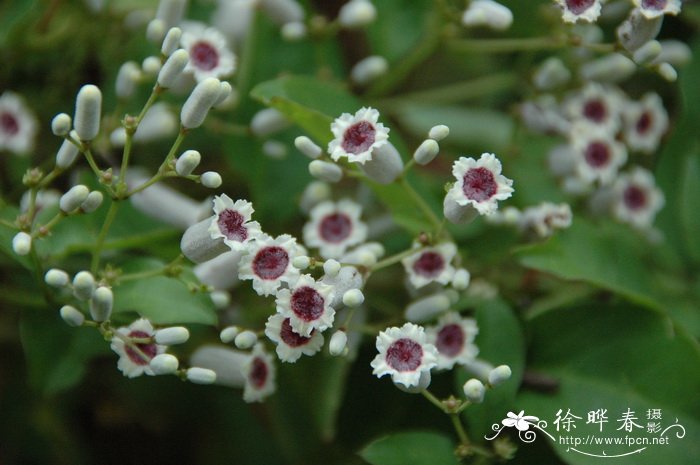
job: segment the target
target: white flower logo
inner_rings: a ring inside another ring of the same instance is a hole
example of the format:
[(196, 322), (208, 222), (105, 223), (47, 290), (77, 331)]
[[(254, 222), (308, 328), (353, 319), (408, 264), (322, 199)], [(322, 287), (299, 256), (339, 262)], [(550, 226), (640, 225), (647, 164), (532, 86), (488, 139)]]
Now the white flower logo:
[(508, 418), (502, 420), (502, 424), (507, 427), (516, 427), (520, 431), (526, 431), (529, 429), (530, 425), (539, 421), (539, 418), (535, 416), (524, 416), (524, 409), (517, 414), (517, 415), (512, 412), (508, 412), (507, 415)]

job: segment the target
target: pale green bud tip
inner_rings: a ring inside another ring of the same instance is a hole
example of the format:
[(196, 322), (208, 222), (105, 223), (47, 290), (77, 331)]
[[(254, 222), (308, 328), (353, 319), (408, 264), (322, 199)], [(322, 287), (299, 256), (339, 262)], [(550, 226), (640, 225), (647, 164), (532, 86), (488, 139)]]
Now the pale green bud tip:
[(347, 343), (347, 335), (345, 331), (339, 330), (334, 333), (331, 338), (329, 345), (329, 353), (334, 356), (342, 355), (345, 350)]
[(465, 396), (470, 402), (475, 403), (479, 403), (483, 402), (485, 392), (485, 388), (482, 382), (477, 379), (473, 378), (464, 383), (463, 389)]
[(294, 22), (289, 22), (283, 25), (281, 29), (281, 35), (284, 40), (291, 42), (298, 41), (304, 38), (307, 34), (307, 30), (306, 25), (302, 22), (292, 21)]
[(163, 39), (166, 32), (166, 28), (165, 24), (162, 20), (158, 19), (153, 19), (148, 23), (146, 31), (146, 36), (149, 41), (156, 44), (162, 42)]
[(138, 65), (132, 61), (128, 61), (121, 66), (118, 72), (115, 84), (116, 96), (122, 99), (126, 99), (132, 96), (135, 90), (141, 75), (141, 71)]
[(220, 333), (220, 338), (221, 342), (225, 343), (229, 343), (233, 341), (239, 333), (240, 329), (235, 326), (230, 326), (223, 329)]
[(330, 259), (324, 262), (323, 268), (326, 275), (330, 277), (334, 277), (337, 276), (341, 269), (341, 265), (338, 261), (333, 259)]
[(406, 307), (405, 316), (408, 321), (417, 323), (429, 320), (441, 313), (448, 310), (451, 305), (451, 301), (449, 295), (443, 292), (440, 292), (417, 300)]
[(230, 295), (227, 291), (217, 290), (219, 291), (214, 291), (210, 293), (210, 297), (214, 305), (218, 309), (224, 309), (230, 305), (231, 301)]
[(75, 129), (80, 139), (85, 141), (89, 141), (95, 138), (99, 132), (101, 113), (102, 95), (100, 89), (93, 85), (84, 85), (78, 93), (76, 100), (76, 107), (74, 119), (74, 123)]
[(72, 123), (72, 119), (68, 114), (64, 113), (60, 113), (52, 119), (51, 126), (53, 134), (61, 137), (66, 136), (70, 132)]
[(438, 155), (439, 151), (439, 145), (435, 140), (431, 139), (426, 139), (416, 150), (414, 154), (414, 159), (417, 163), (421, 165), (425, 165), (429, 163)]
[(248, 349), (252, 347), (257, 341), (257, 335), (253, 332), (249, 330), (245, 330), (237, 335), (234, 340), (234, 343), (238, 349)]
[(189, 61), (189, 53), (183, 49), (179, 49), (172, 53), (159, 71), (157, 81), (159, 86), (163, 88), (170, 88), (181, 74)]
[(69, 305), (64, 305), (60, 310), (60, 315), (64, 322), (70, 326), (75, 327), (79, 327), (84, 323), (85, 319), (83, 313), (78, 310), (74, 307)]
[(85, 213), (91, 213), (97, 209), (102, 204), (104, 196), (100, 191), (91, 191), (88, 195), (85, 201), (81, 204), (80, 209)]
[(372, 3), (366, 0), (351, 0), (343, 5), (340, 10), (338, 16), (338, 21), (341, 26), (347, 28), (357, 28), (365, 26), (373, 22), (376, 18), (377, 13), (376, 9)]
[(511, 377), (512, 373), (511, 368), (507, 365), (500, 365), (489, 372), (488, 379), (489, 384), (495, 386), (507, 380)]
[(199, 164), (201, 160), (201, 155), (198, 151), (194, 150), (187, 150), (179, 157), (177, 161), (175, 166), (177, 174), (181, 176), (186, 176), (190, 175)]
[(68, 168), (74, 162), (77, 157), (79, 150), (77, 146), (71, 141), (66, 139), (61, 145), (56, 155), (56, 164), (57, 168), (62, 169)]
[(452, 284), (453, 288), (459, 291), (462, 291), (468, 288), (470, 281), (470, 274), (468, 270), (464, 269), (458, 269), (455, 273), (452, 280)]
[(209, 171), (202, 174), (200, 180), (201, 184), (205, 187), (214, 189), (220, 187), (222, 183), (222, 179), (219, 173), (213, 171)]
[(31, 251), (32, 236), (25, 232), (18, 232), (14, 237), (12, 241), (12, 247), (14, 252), (18, 255), (22, 256), (26, 255)]
[(310, 258), (307, 256), (298, 256), (293, 258), (292, 263), (293, 266), (298, 269), (303, 270), (309, 267), (310, 265)]
[(333, 163), (318, 160), (314, 160), (309, 165), (309, 173), (314, 177), (325, 182), (336, 183), (340, 181), (343, 175), (342, 170), (340, 167)]
[(218, 99), (221, 87), (220, 81), (215, 78), (207, 78), (199, 83), (192, 92), (183, 106), (181, 112), (181, 123), (184, 128), (191, 129), (199, 127), (203, 122), (211, 108)]
[(661, 54), (662, 50), (662, 45), (656, 40), (650, 40), (637, 50), (633, 54), (633, 59), (636, 63), (641, 64), (646, 64), (650, 63), (654, 60)]
[(100, 322), (108, 320), (111, 315), (113, 304), (113, 294), (110, 288), (101, 286), (94, 291), (90, 300), (90, 313), (93, 320)]
[(170, 327), (155, 331), (155, 339), (156, 343), (164, 345), (175, 345), (184, 343), (188, 341), (190, 334), (187, 328), (183, 327)]
[(322, 153), (322, 148), (316, 144), (309, 138), (305, 136), (300, 136), (295, 139), (294, 143), (296, 148), (301, 152), (308, 157), (312, 159), (316, 159), (320, 157)]
[(213, 370), (202, 368), (197, 367), (193, 367), (188, 369), (186, 373), (187, 379), (189, 381), (196, 384), (212, 384), (216, 382), (216, 374)]
[(250, 128), (253, 134), (258, 137), (265, 137), (285, 129), (290, 124), (288, 119), (280, 112), (273, 108), (267, 108), (256, 113), (253, 117), (250, 124)]
[(436, 125), (430, 129), (428, 134), (429, 138), (439, 142), (444, 139), (449, 135), (450, 130), (448, 126), (444, 125)]
[(170, 56), (177, 48), (180, 42), (180, 39), (182, 35), (182, 31), (179, 27), (174, 27), (169, 29), (163, 41), (161, 49), (161, 53), (165, 56)]
[(342, 300), (345, 305), (352, 308), (357, 307), (364, 302), (364, 295), (361, 290), (357, 289), (350, 289), (343, 294)]
[(81, 271), (74, 276), (73, 283), (74, 292), (75, 297), (81, 300), (87, 300), (91, 298), (93, 293), (95, 289), (95, 281), (93, 276), (90, 272), (86, 271)]
[(274, 159), (283, 159), (287, 154), (287, 147), (284, 143), (277, 141), (269, 140), (265, 141), (262, 147), (262, 152), (268, 157)]
[(660, 76), (669, 82), (673, 82), (677, 80), (678, 75), (676, 70), (668, 63), (662, 63), (658, 66), (657, 70)]
[(366, 267), (370, 267), (377, 263), (377, 256), (368, 250), (363, 250), (358, 255), (358, 260), (359, 264)]
[(59, 206), (62, 211), (66, 213), (70, 213), (80, 207), (83, 202), (85, 202), (88, 197), (90, 190), (84, 185), (76, 185), (60, 197)]
[(388, 62), (383, 56), (370, 56), (358, 62), (351, 70), (350, 76), (353, 82), (359, 85), (364, 85), (368, 84), (386, 73), (388, 69)]
[(216, 107), (223, 104), (233, 93), (233, 88), (229, 82), (223, 81), (220, 84), (220, 90), (217, 98), (213, 106)]
[(53, 287), (60, 288), (68, 285), (70, 281), (69, 275), (65, 271), (58, 269), (53, 268), (47, 271), (44, 278), (47, 284)]
[(157, 57), (153, 56), (149, 56), (143, 60), (141, 67), (143, 72), (147, 75), (153, 76), (159, 73), (162, 67), (161, 60)]
[(174, 356), (170, 354), (164, 353), (155, 356), (150, 362), (149, 364), (155, 375), (163, 375), (174, 374), (177, 370), (179, 366), (179, 360)]

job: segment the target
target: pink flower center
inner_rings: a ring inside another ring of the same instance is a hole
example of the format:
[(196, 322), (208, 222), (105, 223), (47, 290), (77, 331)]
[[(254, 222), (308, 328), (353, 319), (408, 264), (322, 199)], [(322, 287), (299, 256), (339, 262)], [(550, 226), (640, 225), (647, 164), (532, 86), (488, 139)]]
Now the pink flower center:
[(444, 258), (438, 253), (430, 251), (422, 253), (418, 260), (415, 261), (413, 265), (413, 271), (418, 275), (430, 278), (438, 276), (443, 271), (445, 264)]
[(204, 41), (198, 41), (190, 48), (190, 59), (195, 67), (202, 70), (209, 71), (215, 68), (219, 62), (219, 54), (217, 49), (209, 43)]
[(642, 3), (642, 7), (647, 9), (658, 10), (662, 10), (665, 8), (667, 4), (667, 0), (643, 0)]
[(464, 176), (462, 189), (465, 196), (469, 199), (479, 202), (486, 201), (496, 194), (498, 186), (493, 173), (489, 170), (482, 167), (478, 167), (469, 170)]
[(273, 280), (279, 278), (286, 270), (289, 263), (289, 256), (287, 252), (284, 248), (277, 246), (271, 246), (260, 249), (253, 260), (252, 267), (255, 274), (262, 279), (267, 280)]
[(585, 158), (589, 165), (595, 168), (599, 168), (603, 167), (608, 164), (611, 156), (609, 147), (606, 143), (597, 141), (589, 144), (585, 152)]
[[(153, 343), (150, 344), (146, 343), (137, 343), (135, 345), (138, 351), (134, 349), (131, 345), (125, 344), (124, 348), (127, 355), (134, 364), (142, 366), (148, 365), (151, 359), (157, 355), (157, 346)], [(133, 338), (150, 338), (152, 335), (140, 330), (129, 331), (128, 337)], [(147, 356), (147, 360), (143, 358)]]
[(594, 99), (586, 102), (583, 108), (583, 113), (586, 118), (597, 123), (602, 123), (606, 119), (607, 113), (607, 109), (605, 103), (599, 99)]
[(358, 154), (364, 152), (369, 149), (371, 145), (375, 142), (375, 135), (376, 131), (373, 125), (366, 121), (360, 121), (347, 128), (343, 136), (342, 147), (347, 153)]
[(19, 131), (19, 123), (13, 114), (6, 112), (2, 112), (0, 115), (0, 129), (5, 133), (11, 135), (16, 135)]
[(292, 292), (291, 301), (291, 308), (297, 317), (307, 322), (314, 321), (322, 316), (324, 309), (324, 299), (316, 290), (308, 286), (304, 286)]
[(248, 237), (247, 229), (243, 225), (245, 218), (238, 211), (226, 209), (220, 213), (217, 223), (220, 231), (227, 239), (242, 242)]
[(643, 135), (648, 132), (652, 125), (653, 120), (650, 112), (646, 111), (641, 115), (637, 121), (635, 128), (638, 133)]
[(258, 389), (261, 389), (265, 384), (267, 379), (268, 373), (268, 368), (266, 363), (263, 359), (259, 357), (255, 357), (252, 362), (251, 367), (249, 374), (249, 380), (252, 384), (252, 385)]
[(450, 357), (454, 357), (458, 355), (464, 347), (465, 335), (460, 325), (456, 324), (447, 324), (438, 332), (437, 337), (436, 346), (439, 352), (444, 355)]
[(595, 0), (566, 0), (566, 5), (569, 10), (574, 14), (579, 15), (583, 13), (592, 6), (595, 2)]
[(305, 345), (309, 342), (315, 331), (316, 330), (312, 330), (309, 337), (305, 337), (300, 335), (293, 331), (290, 323), (290, 319), (286, 318), (283, 323), (281, 329), (280, 335), (282, 340), (289, 346), (294, 348)]
[(352, 221), (347, 215), (340, 213), (334, 213), (323, 218), (318, 227), (319, 233), (323, 240), (333, 243), (339, 243), (346, 239), (351, 234), (352, 228)]
[(421, 345), (411, 339), (405, 338), (401, 338), (391, 344), (386, 353), (386, 361), (388, 365), (399, 372), (412, 371), (419, 367), (422, 361), (423, 351)]
[(647, 203), (647, 195), (645, 190), (635, 185), (629, 185), (625, 190), (623, 194), (623, 199), (626, 206), (631, 210), (637, 210), (641, 209), (645, 207)]

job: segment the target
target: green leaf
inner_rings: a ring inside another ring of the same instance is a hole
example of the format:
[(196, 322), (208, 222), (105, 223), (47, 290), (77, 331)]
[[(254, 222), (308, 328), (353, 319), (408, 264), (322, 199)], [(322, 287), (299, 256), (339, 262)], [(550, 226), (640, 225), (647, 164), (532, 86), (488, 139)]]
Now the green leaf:
[(683, 168), (684, 175), (682, 180), (680, 204), (680, 210), (681, 224), (683, 229), (686, 247), (695, 262), (700, 264), (700, 243), (697, 236), (700, 231), (700, 210), (697, 203), (700, 199), (700, 153), (694, 153), (685, 160), (685, 165)]
[(449, 438), (441, 434), (429, 432), (404, 432), (391, 435), (375, 440), (359, 452), (360, 456), (372, 465), (457, 465), (458, 461), (454, 454), (454, 444)]

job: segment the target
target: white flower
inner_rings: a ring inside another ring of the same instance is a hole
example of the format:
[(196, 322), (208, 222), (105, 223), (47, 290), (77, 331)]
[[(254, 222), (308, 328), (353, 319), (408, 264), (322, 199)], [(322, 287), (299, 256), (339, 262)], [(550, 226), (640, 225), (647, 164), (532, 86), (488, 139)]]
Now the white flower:
[(246, 244), (260, 236), (262, 232), (258, 221), (251, 221), (251, 217), (254, 210), (250, 202), (243, 200), (238, 200), (235, 202), (225, 194), (214, 197), (214, 211), (215, 215), (210, 225), (209, 230), (212, 239), (223, 238), (225, 244), (229, 246), (233, 251), (239, 251), (244, 250)]
[(515, 426), (519, 431), (527, 431), (531, 423), (539, 421), (539, 418), (534, 416), (524, 416), (524, 411), (520, 411), (517, 415), (512, 412), (508, 412), (507, 415), (508, 418), (502, 420), (502, 424), (507, 427), (511, 427)]
[(461, 206), (470, 206), (477, 210), (480, 215), (493, 213), (497, 208), (499, 200), (504, 200), (510, 197), (513, 191), (511, 180), (501, 175), (502, 165), (493, 153), (483, 153), (478, 161), (472, 158), (461, 157), (454, 163), (452, 171), (457, 181), (451, 190), (454, 201)]
[(286, 362), (294, 362), (298, 360), (302, 354), (311, 356), (320, 351), (324, 343), (324, 339), (320, 331), (312, 330), (308, 337), (300, 335), (292, 329), (289, 317), (278, 313), (269, 317), (265, 329), (265, 335), (271, 340), (277, 344), (276, 352), (281, 361)]
[(625, 122), (624, 135), (627, 144), (631, 150), (638, 151), (648, 154), (653, 153), (658, 147), (661, 138), (668, 128), (669, 122), (668, 115), (663, 105), (661, 98), (655, 93), (648, 93), (638, 102), (631, 102), (626, 106), (623, 116)]
[(570, 119), (574, 120), (583, 120), (591, 124), (600, 126), (607, 130), (612, 134), (616, 133), (620, 126), (621, 114), (621, 110), (626, 100), (624, 94), (618, 89), (614, 87), (606, 87), (597, 83), (591, 82), (582, 89), (568, 98), (564, 104), (564, 109)]
[(38, 127), (36, 118), (33, 114), (26, 106), (18, 95), (10, 91), (5, 91), (0, 97), (0, 150), (6, 149), (9, 151), (19, 155), (23, 155), (32, 150), (34, 144), (34, 140)]
[(591, 183), (597, 180), (603, 184), (609, 183), (616, 177), (619, 168), (627, 161), (627, 151), (623, 144), (614, 139), (614, 136), (604, 129), (597, 126), (592, 126), (586, 123), (578, 123), (571, 132), (571, 142), (575, 155), (575, 170), (579, 178), (586, 182)]
[(221, 78), (229, 76), (235, 71), (236, 59), (234, 54), (228, 48), (225, 37), (216, 29), (211, 27), (207, 28), (201, 23), (186, 23), (183, 27), (181, 42), (182, 47), (189, 53), (189, 60), (184, 71), (193, 73), (196, 80), (200, 82), (209, 77)]
[(341, 157), (347, 157), (350, 162), (356, 162), (362, 164), (372, 159), (372, 151), (386, 143), (388, 139), (389, 129), (384, 127), (382, 123), (378, 123), (379, 112), (372, 108), (364, 107), (356, 112), (354, 116), (348, 113), (344, 113), (331, 124), (331, 130), (335, 137), (329, 144), (328, 151), (334, 161), (338, 161)]
[[(412, 255), (403, 259), (402, 263), (409, 277), (411, 284), (416, 288), (420, 288), (432, 282), (438, 282), (444, 285), (448, 285), (454, 274), (455, 270), (451, 263), (457, 251), (455, 244), (450, 242), (445, 242), (432, 247), (427, 247)], [(414, 248), (419, 248), (420, 244), (414, 243)]]
[(452, 369), (455, 363), (464, 365), (473, 361), (479, 351), (474, 342), (475, 337), (478, 333), (478, 328), (474, 319), (468, 318), (461, 318), (460, 314), (456, 312), (449, 312), (442, 316), (438, 321), (437, 326), (426, 328), (427, 340), (437, 348), (437, 363), (436, 368), (441, 369)]
[(644, 16), (649, 19), (657, 18), (666, 14), (677, 15), (681, 9), (681, 0), (633, 0), (634, 5), (639, 8), (639, 9)]
[(277, 293), (276, 303), (277, 311), (289, 319), (293, 331), (302, 336), (309, 337), (314, 330), (322, 331), (332, 326), (335, 315), (335, 309), (331, 307), (334, 297), (334, 287), (319, 281), (315, 281), (311, 275), (306, 274), (301, 276), (289, 289), (280, 289)]
[(531, 130), (538, 133), (551, 134), (566, 134), (570, 127), (570, 122), (563, 116), (562, 111), (555, 97), (549, 94), (544, 94), (533, 100), (524, 102), (519, 108), (521, 117), (526, 126)]
[(564, 229), (570, 227), (572, 220), (572, 212), (570, 206), (564, 203), (558, 205), (548, 202), (544, 202), (538, 205), (524, 209), (519, 216), (517, 220), (518, 228), (522, 233), (531, 234), (539, 238), (546, 238), (551, 236), (556, 229)]
[(245, 379), (243, 398), (247, 403), (259, 402), (274, 392), (276, 387), (275, 380), (276, 371), (273, 362), (272, 356), (266, 353), (262, 345), (258, 343), (254, 348), (249, 358), (248, 357), (242, 367), (242, 373)]
[(379, 353), (371, 363), (373, 374), (379, 377), (390, 374), (394, 383), (410, 387), (419, 385), (422, 373), (436, 366), (438, 353), (435, 346), (426, 342), (426, 336), (423, 328), (412, 323), (406, 323), (401, 328), (395, 327), (388, 328), (384, 331), (380, 332), (376, 340), (376, 347)]
[(255, 240), (248, 243), (248, 254), (243, 256), (239, 264), (239, 280), (253, 280), (253, 287), (258, 294), (266, 296), (274, 294), (283, 282), (289, 284), (295, 281), (299, 276), (299, 271), (291, 264), (295, 256), (306, 255), (304, 248), (298, 245), (295, 238), (287, 234), (281, 235), (274, 239), (263, 233)]
[(349, 247), (362, 243), (367, 238), (367, 226), (359, 220), (363, 209), (359, 204), (347, 199), (343, 199), (338, 202), (326, 201), (319, 204), (310, 211), (310, 220), (304, 227), (303, 232), (304, 242), (308, 247), (319, 248), (320, 255), (324, 258), (340, 258)]
[(663, 193), (655, 184), (653, 175), (648, 171), (637, 166), (631, 172), (620, 175), (613, 185), (614, 198), (612, 207), (614, 216), (619, 220), (640, 229), (649, 228), (653, 223), (656, 213), (663, 207), (665, 200)]
[(154, 342), (145, 342), (127, 343), (125, 339), (135, 338), (136, 339), (150, 339), (154, 337), (155, 333), (154, 329), (149, 320), (142, 318), (133, 322), (130, 326), (117, 329), (118, 335), (114, 335), (111, 342), (111, 349), (119, 355), (118, 368), (126, 377), (133, 378), (144, 374), (153, 376), (155, 374), (149, 364), (154, 357), (165, 352), (166, 346), (157, 344)]
[(555, 0), (562, 9), (562, 18), (564, 22), (570, 23), (574, 23), (580, 20), (588, 22), (595, 22), (599, 16), (601, 11), (601, 0)]

